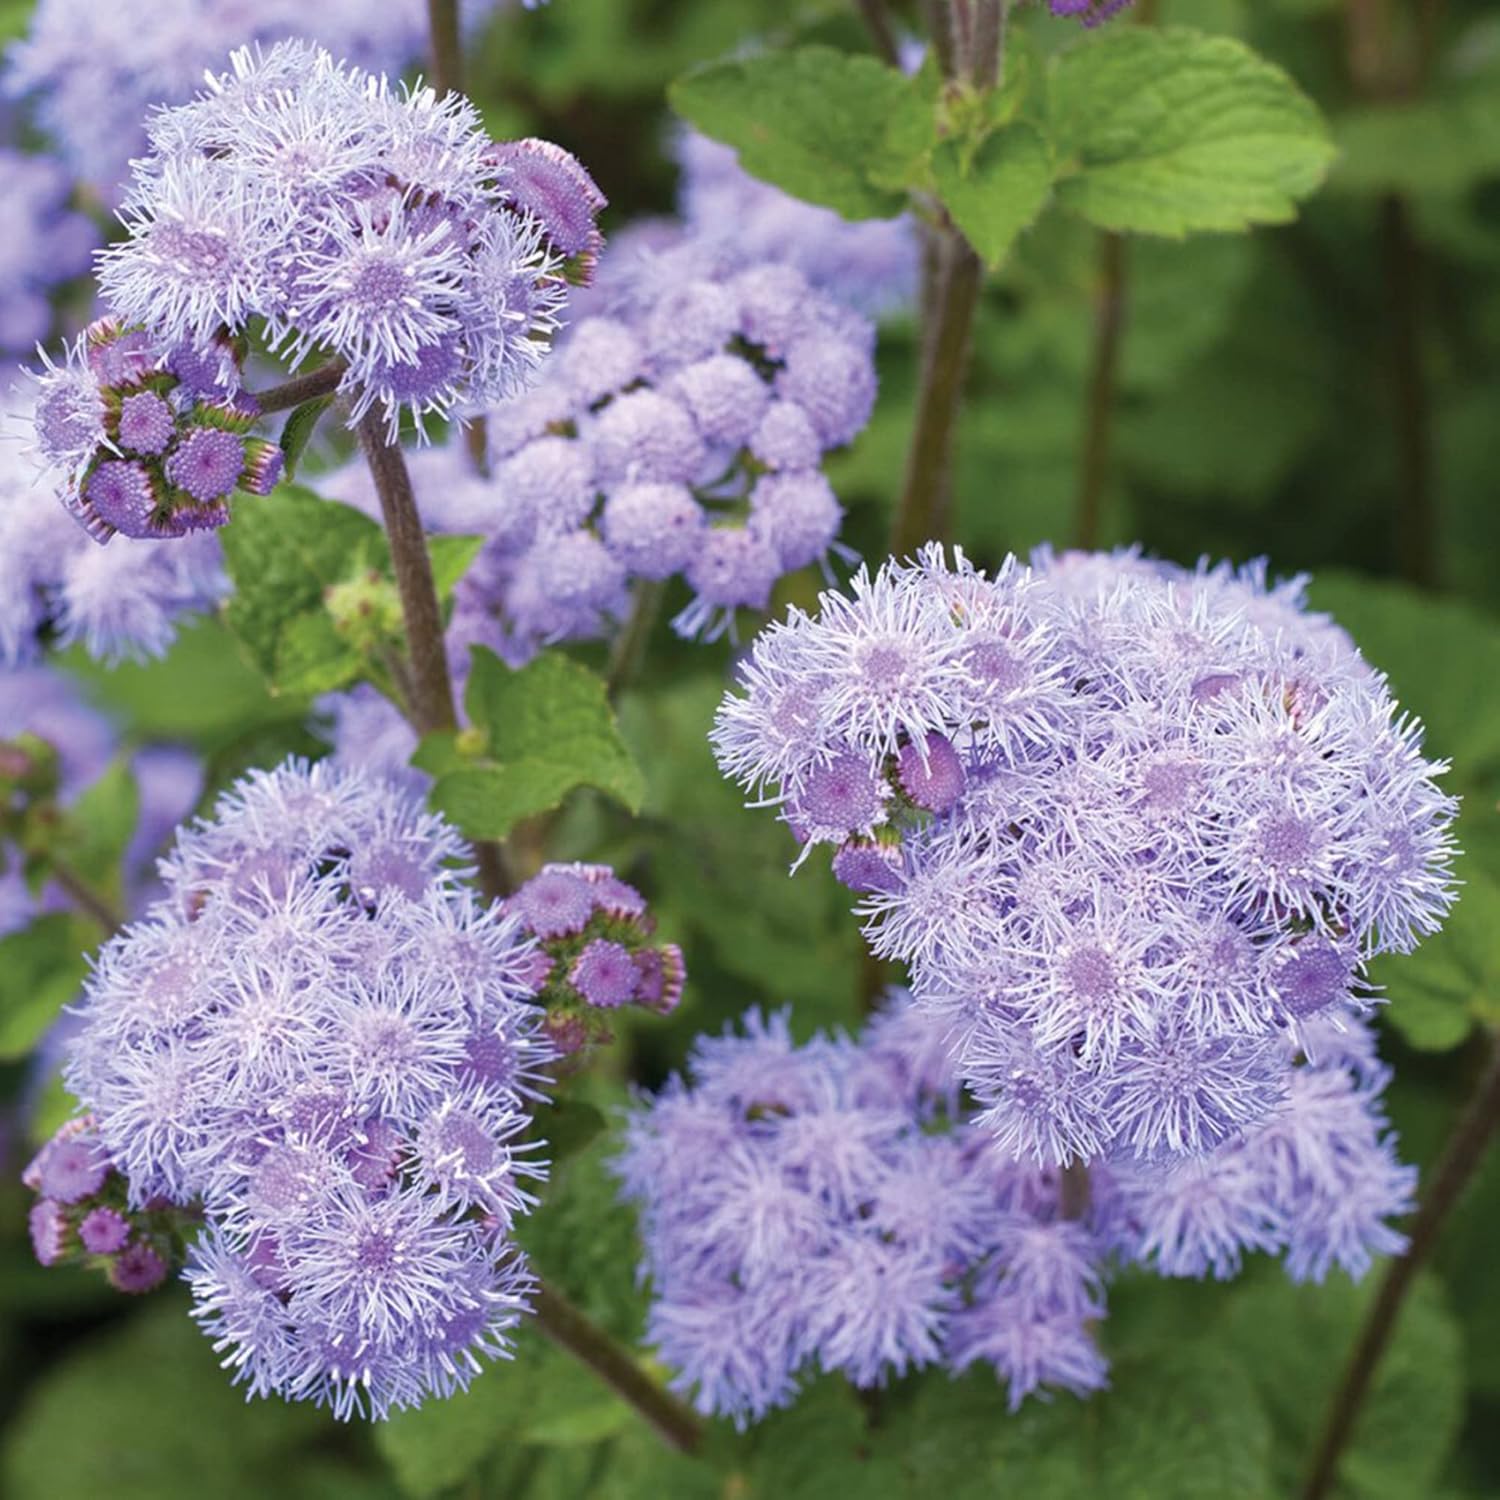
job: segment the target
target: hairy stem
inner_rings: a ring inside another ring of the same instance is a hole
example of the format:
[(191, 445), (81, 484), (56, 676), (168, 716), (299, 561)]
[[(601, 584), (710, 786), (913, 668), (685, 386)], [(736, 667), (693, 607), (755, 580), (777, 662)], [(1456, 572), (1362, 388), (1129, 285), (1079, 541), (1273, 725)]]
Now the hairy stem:
[(124, 918), (109, 899), (68, 864), (48, 858), (48, 870), (51, 880), (57, 884), (80, 912), (94, 920), (103, 930), (106, 937), (113, 936), (123, 926)]
[(999, 82), (1006, 17), (1006, 0), (978, 0), (973, 31), (971, 69), (974, 84), (981, 90), (991, 89)]
[(585, 1364), (641, 1415), (669, 1445), (683, 1453), (695, 1452), (701, 1437), (701, 1422), (688, 1406), (665, 1389), (640, 1367), (628, 1350), (590, 1320), (559, 1293), (542, 1283), (537, 1289), (533, 1305), (538, 1327), (554, 1342)]
[(883, 0), (856, 0), (856, 4), (870, 37), (873, 49), (883, 62), (892, 67), (899, 67), (900, 63), (897, 41)]
[(444, 638), (444, 628), (424, 533), (402, 449), (388, 438), (382, 414), (372, 407), (358, 423), (357, 431), (380, 501), (405, 623), (410, 664), (412, 722), (420, 735), (458, 727)]
[(251, 393), (260, 414), (270, 414), (295, 407), (307, 401), (335, 393), (347, 370), (347, 363), (341, 358), (336, 358), (312, 371), (260, 392)]
[(891, 535), (891, 552), (901, 558), (929, 539), (943, 539), (947, 530), (953, 444), (983, 273), (978, 257), (955, 231), (945, 230), (937, 250), (932, 317), (924, 339), (916, 414), (902, 487)]
[(461, 92), (463, 88), (463, 58), (460, 32), (458, 0), (428, 0), (428, 13), (431, 59), (431, 85), (440, 96), (450, 92)]
[(1492, 1037), (1486, 1066), (1432, 1174), (1410, 1230), (1410, 1242), (1405, 1254), (1390, 1263), (1330, 1407), (1302, 1495), (1303, 1500), (1323, 1500), (1331, 1491), (1338, 1466), (1382, 1356), (1392, 1336), (1403, 1305), (1419, 1270), (1432, 1252), (1447, 1219), (1479, 1165), (1500, 1119), (1500, 1040)]
[(1103, 492), (1108, 472), (1108, 458), (1114, 410), (1116, 380), (1126, 312), (1126, 261), (1125, 240), (1117, 234), (1106, 232), (1100, 236), (1098, 285), (1096, 293), (1092, 355), (1075, 506), (1074, 539), (1079, 548), (1092, 549), (1099, 545)]

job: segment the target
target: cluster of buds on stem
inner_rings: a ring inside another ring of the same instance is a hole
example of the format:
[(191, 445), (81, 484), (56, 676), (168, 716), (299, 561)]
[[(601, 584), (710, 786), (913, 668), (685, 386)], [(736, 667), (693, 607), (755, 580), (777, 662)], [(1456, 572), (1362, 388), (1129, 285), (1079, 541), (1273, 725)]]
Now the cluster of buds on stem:
[(685, 977), (683, 954), (676, 944), (655, 939), (656, 925), (640, 892), (602, 864), (548, 863), (507, 901), (506, 910), (515, 914), (538, 943), (535, 1001), (547, 1008), (546, 1030), (560, 1054), (574, 1054), (591, 1044), (609, 1041), (611, 1034), (602, 1014), (631, 1004), (665, 1015), (674, 1010), (681, 999)]

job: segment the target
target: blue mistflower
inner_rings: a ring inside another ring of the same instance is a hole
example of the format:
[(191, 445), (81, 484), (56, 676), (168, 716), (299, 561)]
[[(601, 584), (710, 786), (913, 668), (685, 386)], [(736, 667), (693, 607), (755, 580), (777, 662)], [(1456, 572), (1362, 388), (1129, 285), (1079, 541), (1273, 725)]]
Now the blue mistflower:
[[(221, 799), (213, 817), (184, 830), (162, 869), (167, 888), (145, 917), (105, 946), (89, 983), (65, 1076), (90, 1113), (99, 1166), (121, 1174), (127, 1218), (170, 1210), (200, 1213), (206, 1227), (188, 1259), (195, 1314), (249, 1394), (318, 1400), (342, 1417), (366, 1410), (372, 1416), (465, 1386), (487, 1358), (508, 1353), (508, 1333), (527, 1306), (528, 1274), (509, 1227), (535, 1203), (528, 1185), (545, 1171), (521, 1140), (553, 1051), (533, 1001), (538, 956), (515, 916), (480, 905), (458, 879), (463, 843), (406, 793), (373, 777), (292, 763), (247, 777)], [(34, 1185), (46, 1201), (67, 1204), (67, 1231), (96, 1188), (75, 1143), (61, 1142), (37, 1168)], [(151, 1266), (120, 1254), (119, 1284), (144, 1282)], [(104, 1241), (114, 1224), (80, 1218), (78, 1233)]]
[[(824, 595), (816, 617), (794, 610), (756, 642), (712, 732), (722, 768), (763, 803), (774, 803), (805, 846), (834, 844), (835, 870), (860, 892), (866, 934), (876, 955), (909, 963), (918, 1002), (946, 1020), (957, 1065), (1003, 1149), (1046, 1167), (1119, 1156), (1160, 1163), (1211, 1154), (1285, 1107), (1298, 1045), (1324, 1022), (1348, 1025), (1376, 999), (1363, 973), (1372, 954), (1409, 948), (1440, 924), (1452, 900), (1453, 802), (1437, 787), (1444, 765), (1422, 757), (1419, 728), (1398, 715), (1385, 684), (1335, 625), (1303, 609), (1301, 580), (1271, 585), (1262, 566), (1185, 570), (1136, 556), (1039, 555), (1030, 569), (1010, 559), (991, 577), (933, 547)], [(1379, 1238), (1357, 1218), (1350, 1244)]]

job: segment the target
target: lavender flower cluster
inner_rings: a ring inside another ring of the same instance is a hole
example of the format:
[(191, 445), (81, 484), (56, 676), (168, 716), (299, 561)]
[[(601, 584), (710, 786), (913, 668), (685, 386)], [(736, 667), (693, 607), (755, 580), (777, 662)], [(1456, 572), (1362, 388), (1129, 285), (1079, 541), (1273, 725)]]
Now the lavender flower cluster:
[[(48, 361), (38, 381), (34, 420), (35, 448), (69, 512), (100, 543), (117, 534), (139, 539), (176, 538), (228, 524), (230, 498), (237, 489), (253, 495), (268, 494), (281, 477), (285, 461), (278, 445), (252, 435), (256, 415), (253, 401), (224, 396), (198, 359), (178, 356), (168, 368), (139, 328), (126, 332), (115, 319), (97, 320), (67, 348), (61, 366)], [(232, 349), (222, 356), (237, 368)]]
[(128, 1211), (197, 1210), (205, 1222), (185, 1269), (198, 1319), (247, 1393), (326, 1402), (338, 1416), (385, 1413), (468, 1385), (483, 1355), (504, 1356), (530, 1284), (510, 1227), (534, 1202), (528, 1185), (545, 1174), (523, 1137), (553, 1054), (531, 995), (536, 953), (513, 916), (480, 905), (460, 880), (463, 845), (454, 830), (403, 793), (373, 778), (291, 763), (251, 775), (220, 800), (214, 818), (184, 830), (163, 868), (165, 896), (99, 953), (64, 1076), (93, 1120), (102, 1153), (125, 1180)]
[(600, 635), (626, 610), (632, 581), (659, 581), (681, 572), (696, 596), (675, 622), (681, 634), (714, 637), (731, 627), (736, 608), (765, 609), (775, 580), (834, 551), (842, 510), (819, 466), (825, 452), (850, 442), (868, 420), (874, 399), (873, 330), (863, 319), (813, 289), (795, 268), (771, 263), (737, 270), (707, 246), (689, 241), (641, 264), (609, 311), (576, 323), (536, 387), (491, 414), (488, 431), (494, 472), (488, 542), (456, 592), (452, 637), (458, 646), (482, 641), (517, 665), (547, 642)]
[[(602, 201), (586, 173), (566, 153), (534, 143), (494, 144), (468, 100), (420, 87), (399, 90), (306, 44), (284, 41), (264, 53), (243, 48), (191, 103), (161, 110), (148, 123), (150, 153), (136, 162), (122, 212), (129, 236), (100, 256), (99, 279), (104, 302), (126, 327), (142, 328), (170, 363), (183, 348), (200, 361), (258, 321), (270, 347), (295, 369), (308, 360), (341, 360), (353, 421), (378, 404), (393, 432), (403, 410), (418, 423), (468, 402), (496, 401), (520, 389), (541, 357), (566, 294), (566, 274), (583, 274), (594, 245), (593, 217)], [(221, 387), (233, 391), (238, 367), (226, 358), (215, 373)], [(557, 202), (559, 183), (570, 191), (556, 212), (539, 218), (530, 205)]]
[(1371, 1003), (1364, 963), (1375, 952), (1409, 949), (1439, 925), (1452, 899), (1452, 800), (1439, 792), (1415, 722), (1399, 716), (1385, 683), (1327, 618), (1305, 611), (1300, 580), (1268, 587), (1262, 568), (1185, 570), (1129, 555), (1040, 557), (1033, 569), (1009, 559), (993, 578), (932, 546), (916, 561), (858, 575), (851, 596), (825, 593), (817, 619), (796, 611), (761, 636), (742, 671), (743, 692), (725, 700), (713, 736), (723, 771), (773, 803), (805, 844), (833, 843), (835, 871), (858, 891), (873, 952), (908, 963), (918, 1002), (945, 1019), (962, 1076), (986, 1107), (984, 1119), (1003, 1149), (1047, 1167), (1106, 1158), (1149, 1162), (1204, 1158), (1286, 1106), (1289, 1060), (1316, 1020), (1349, 1018)]
[(690, 1061), (691, 1083), (678, 1077), (634, 1114), (617, 1168), (625, 1196), (639, 1205), (653, 1298), (648, 1335), (700, 1410), (746, 1423), (794, 1400), (800, 1377), (815, 1367), (869, 1388), (917, 1367), (990, 1365), (1007, 1386), (1012, 1410), (1043, 1386), (1087, 1393), (1106, 1384), (1108, 1370), (1090, 1329), (1105, 1313), (1104, 1280), (1115, 1266), (1139, 1260), (1163, 1275), (1233, 1275), (1245, 1250), (1285, 1250), (1292, 1277), (1321, 1277), (1334, 1262), (1358, 1275), (1374, 1251), (1397, 1251), (1405, 1243), (1380, 1218), (1407, 1210), (1414, 1172), (1395, 1163), (1377, 1099), (1386, 1077), (1362, 1022), (1340, 1033), (1319, 1022), (1318, 1057), (1292, 1069), (1290, 1100), (1278, 1119), (1205, 1164), (1106, 1163), (1092, 1168), (1082, 1198), (1061, 1171), (1015, 1155), (967, 1113), (941, 1022), (897, 993), (859, 1041), (823, 1036), (794, 1047), (784, 1017), (748, 1016), (744, 1035), (701, 1039)]
[(70, 183), (66, 173), (53, 161), (0, 145), (0, 201), (6, 204), (7, 232), (0, 244), (0, 351), (25, 352), (48, 335), (53, 316), (47, 293), (59, 284), (86, 273), (100, 236), (89, 217), (69, 207)]
[[(143, 541), (126, 551), (95, 546), (41, 481), (17, 442), (0, 441), (0, 667), (9, 668), (35, 660), (46, 637), (64, 645), (80, 642), (90, 654), (105, 661), (161, 655), (174, 638), (180, 620), (213, 608), (227, 588), (217, 539), (204, 533), (179, 541)], [(58, 431), (103, 432), (103, 419), (96, 383), (80, 374), (76, 360), (67, 378), (80, 400), (73, 420), (64, 403), (54, 407), (48, 425), (58, 424)], [(22, 391), (0, 399), (0, 424), (36, 433), (36, 400)], [(65, 493), (76, 493), (59, 468), (55, 477)]]

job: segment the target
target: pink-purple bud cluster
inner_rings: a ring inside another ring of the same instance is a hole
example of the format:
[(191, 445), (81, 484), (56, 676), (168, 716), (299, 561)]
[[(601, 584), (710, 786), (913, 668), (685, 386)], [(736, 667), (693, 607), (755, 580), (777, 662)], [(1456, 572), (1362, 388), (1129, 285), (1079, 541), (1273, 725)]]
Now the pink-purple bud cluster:
[[(102, 318), (66, 349), (63, 365), (48, 364), (38, 376), (34, 420), (35, 446), (70, 513), (101, 543), (118, 534), (137, 539), (177, 538), (223, 526), (230, 518), (229, 500), (236, 491), (267, 495), (282, 476), (284, 455), (277, 445), (252, 435), (255, 407), (243, 398), (206, 399), (153, 352), (145, 331)], [(222, 357), (232, 364), (233, 352), (226, 347)]]
[(65, 1123), (43, 1147), (22, 1174), (22, 1182), (38, 1196), (27, 1219), (33, 1250), (40, 1265), (79, 1264), (101, 1267), (116, 1290), (132, 1295), (147, 1292), (162, 1284), (173, 1265), (182, 1265), (186, 1235), (193, 1227), (192, 1218), (165, 1201), (152, 1200), (137, 1206), (129, 1202), (125, 1179), (112, 1166), (91, 1116), (84, 1115)]
[(674, 1010), (681, 999), (686, 974), (680, 947), (655, 938), (655, 923), (640, 892), (602, 864), (548, 864), (507, 899), (506, 908), (536, 942), (534, 982), (537, 1002), (547, 1009), (545, 1029), (559, 1053), (569, 1054), (610, 1037), (605, 1014), (631, 1004), (664, 1015)]

